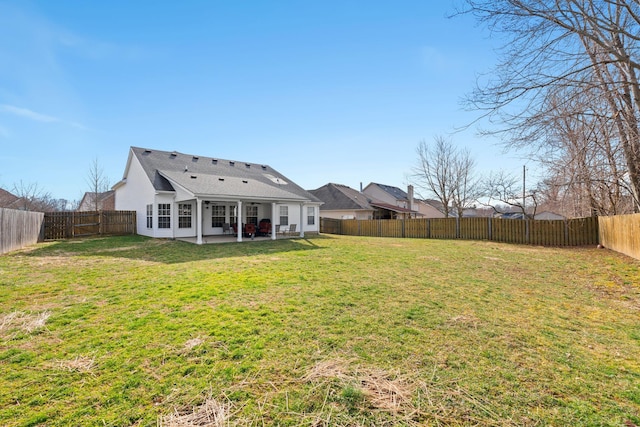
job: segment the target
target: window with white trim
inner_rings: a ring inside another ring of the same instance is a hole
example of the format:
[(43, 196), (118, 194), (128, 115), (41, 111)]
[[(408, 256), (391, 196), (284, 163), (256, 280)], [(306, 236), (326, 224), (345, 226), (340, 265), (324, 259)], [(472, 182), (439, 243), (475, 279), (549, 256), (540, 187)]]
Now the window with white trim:
[(192, 228), (192, 206), (189, 202), (189, 204), (178, 204), (178, 228)]
[(310, 225), (315, 225), (315, 207), (311, 206), (308, 206), (307, 209), (307, 224)]
[(153, 204), (147, 204), (146, 207), (146, 228), (148, 229), (152, 229), (153, 227)]
[(254, 205), (248, 205), (250, 206), (246, 206), (246, 223), (249, 224), (258, 225), (258, 206)]
[(285, 226), (289, 225), (288, 216), (288, 206), (280, 206), (279, 209), (279, 223), (281, 226)]
[(225, 222), (226, 216), (226, 206), (212, 206), (212, 227), (222, 227)]
[(164, 229), (171, 228), (171, 204), (158, 204), (158, 229)]

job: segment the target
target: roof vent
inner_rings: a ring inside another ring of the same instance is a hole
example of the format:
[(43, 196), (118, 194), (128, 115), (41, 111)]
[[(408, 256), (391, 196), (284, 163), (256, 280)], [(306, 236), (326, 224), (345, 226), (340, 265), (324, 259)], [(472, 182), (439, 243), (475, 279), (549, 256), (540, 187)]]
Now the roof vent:
[(219, 181), (224, 181), (224, 178), (218, 178)]
[(218, 159), (212, 159), (212, 164), (214, 164), (214, 165), (218, 163)]
[(243, 183), (247, 184), (248, 182), (248, 180), (242, 180)]
[(199, 158), (198, 156), (193, 156), (193, 160), (191, 161), (196, 162), (200, 159)]
[(188, 167), (189, 166), (185, 165), (184, 170), (185, 172), (188, 171)]
[(152, 151), (148, 149), (145, 149), (144, 152), (146, 154), (150, 154)]
[(229, 164), (231, 166), (235, 166), (235, 162), (234, 161), (230, 161)]
[(246, 165), (246, 168), (250, 168), (251, 166), (251, 164), (249, 163), (244, 164)]
[(175, 151), (171, 153), (170, 156), (170, 157), (174, 158), (177, 157), (177, 152)]
[(197, 176), (195, 175), (191, 175), (190, 178), (193, 179), (197, 179)]
[(261, 166), (263, 170), (267, 170), (267, 165), (263, 165)]

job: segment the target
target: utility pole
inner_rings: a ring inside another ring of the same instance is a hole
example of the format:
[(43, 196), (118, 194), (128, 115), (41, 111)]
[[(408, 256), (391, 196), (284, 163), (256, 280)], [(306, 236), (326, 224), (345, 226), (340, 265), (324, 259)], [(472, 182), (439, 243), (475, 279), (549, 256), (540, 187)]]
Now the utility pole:
[(523, 213), (526, 217), (526, 165), (523, 165), (523, 188), (522, 193), (523, 205)]

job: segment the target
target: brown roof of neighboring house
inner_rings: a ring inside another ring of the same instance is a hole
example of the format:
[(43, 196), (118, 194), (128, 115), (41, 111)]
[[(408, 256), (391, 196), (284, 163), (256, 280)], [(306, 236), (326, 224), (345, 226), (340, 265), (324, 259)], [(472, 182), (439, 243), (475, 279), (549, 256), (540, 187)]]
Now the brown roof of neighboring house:
[(371, 202), (371, 206), (372, 206), (389, 210), (400, 213), (416, 213), (418, 212), (407, 208), (401, 207), (394, 205), (386, 203), (378, 202)]
[(7, 208), (17, 208), (21, 199), (8, 191), (0, 188), (0, 207)]

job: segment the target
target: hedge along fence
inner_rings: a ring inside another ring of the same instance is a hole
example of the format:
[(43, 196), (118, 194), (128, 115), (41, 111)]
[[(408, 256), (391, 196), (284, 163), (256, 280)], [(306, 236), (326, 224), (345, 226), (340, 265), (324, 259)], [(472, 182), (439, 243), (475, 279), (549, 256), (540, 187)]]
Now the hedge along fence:
[(0, 255), (36, 243), (42, 239), (42, 234), (44, 213), (0, 208)]
[(632, 214), (630, 215), (623, 215), (607, 217), (599, 217), (600, 242), (605, 247), (640, 260), (640, 214)]
[(450, 218), (428, 219), (386, 220), (345, 220), (325, 218), (321, 218), (321, 232), (332, 234), (381, 237), (487, 240), (512, 243), (553, 246), (570, 246), (593, 245), (598, 244), (598, 218), (594, 217), (565, 220), (522, 220), (491, 218)]

